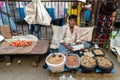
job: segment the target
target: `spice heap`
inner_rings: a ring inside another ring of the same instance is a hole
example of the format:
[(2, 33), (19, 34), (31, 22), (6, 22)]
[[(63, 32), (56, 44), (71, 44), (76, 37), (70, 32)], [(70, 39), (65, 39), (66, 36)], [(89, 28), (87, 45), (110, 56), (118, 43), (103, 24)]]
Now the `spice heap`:
[(59, 64), (63, 62), (64, 58), (62, 55), (58, 54), (54, 54), (52, 55), (48, 58), (48, 62), (51, 64)]

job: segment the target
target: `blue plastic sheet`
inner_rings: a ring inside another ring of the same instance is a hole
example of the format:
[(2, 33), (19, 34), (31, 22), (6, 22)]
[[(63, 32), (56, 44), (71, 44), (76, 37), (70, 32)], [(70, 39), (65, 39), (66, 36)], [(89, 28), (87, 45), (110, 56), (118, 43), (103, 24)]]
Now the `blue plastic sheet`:
[[(96, 68), (96, 73), (101, 73), (102, 71), (100, 69)], [(110, 74), (114, 74), (115, 72), (115, 70), (113, 68), (110, 73)], [(79, 67), (77, 70), (81, 72), (82, 72), (82, 69)], [(50, 67), (49, 66), (46, 68), (49, 72), (50, 71)], [(64, 67), (64, 71), (68, 71), (67, 67)]]

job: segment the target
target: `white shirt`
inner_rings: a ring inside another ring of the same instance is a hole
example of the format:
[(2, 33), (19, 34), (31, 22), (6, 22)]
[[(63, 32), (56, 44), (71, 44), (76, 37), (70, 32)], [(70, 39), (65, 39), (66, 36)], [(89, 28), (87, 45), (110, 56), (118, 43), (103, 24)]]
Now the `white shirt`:
[(69, 43), (67, 44), (71, 43), (69, 44), (75, 43), (79, 41), (80, 41), (78, 36), (78, 32), (79, 28), (76, 24), (74, 27), (73, 33), (71, 33), (70, 28), (68, 23), (66, 26), (65, 24), (62, 28), (63, 31), (61, 35), (61, 41), (60, 39), (61, 44), (63, 42)]

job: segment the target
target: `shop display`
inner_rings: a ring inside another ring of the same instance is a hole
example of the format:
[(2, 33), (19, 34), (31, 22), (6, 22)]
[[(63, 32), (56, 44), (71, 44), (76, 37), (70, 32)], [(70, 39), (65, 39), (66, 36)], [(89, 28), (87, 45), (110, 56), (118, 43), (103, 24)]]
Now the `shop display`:
[(107, 59), (103, 56), (101, 54), (105, 54), (104, 55), (106, 54), (100, 49), (94, 49), (94, 52), (97, 52), (95, 53), (100, 54), (100, 55), (98, 56), (97, 56), (92, 52), (93, 50), (91, 51), (84, 51), (80, 57), (78, 54), (73, 53), (64, 55), (63, 53), (53, 53), (49, 55), (48, 56), (46, 59), (47, 61), (46, 62), (49, 68), (49, 70), (53, 72), (53, 73), (57, 73), (65, 71), (79, 71), (87, 73), (95, 72), (100, 73), (98, 72), (102, 73), (100, 72), (105, 73), (114, 73), (114, 68), (113, 70), (114, 66), (113, 63), (109, 60)]
[(80, 59), (80, 62), (81, 68), (83, 72), (91, 72), (95, 71), (96, 67), (97, 63), (96, 65), (96, 61), (93, 57), (86, 55), (84, 57), (83, 55)]
[(54, 54), (52, 55), (48, 58), (48, 62), (51, 64), (59, 64), (63, 62), (64, 58), (62, 55), (58, 54)]
[(104, 56), (105, 54), (102, 49), (93, 49), (92, 52), (93, 52), (95, 56)]
[(114, 67), (112, 62), (104, 57), (96, 57), (97, 62), (98, 66), (99, 69), (103, 72), (111, 72), (111, 71), (113, 68)]
[(68, 54), (66, 57), (66, 65), (68, 69), (77, 69), (80, 65), (80, 63), (79, 56), (75, 54)]
[(46, 59), (45, 61), (46, 63), (50, 69), (50, 71), (54, 72), (52, 73), (56, 73), (63, 72), (64, 71), (65, 63), (65, 59), (66, 61), (65, 55), (61, 53), (55, 53), (53, 54), (49, 54)]

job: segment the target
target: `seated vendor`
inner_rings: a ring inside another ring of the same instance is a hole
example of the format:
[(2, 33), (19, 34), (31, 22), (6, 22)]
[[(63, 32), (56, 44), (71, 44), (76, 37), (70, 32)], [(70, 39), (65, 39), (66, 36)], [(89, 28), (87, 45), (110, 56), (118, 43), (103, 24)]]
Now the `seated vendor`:
[(69, 19), (68, 24), (67, 24), (62, 27), (62, 29), (63, 27), (61, 36), (60, 45), (58, 51), (58, 52), (63, 53), (70, 53), (74, 52), (73, 47), (70, 45), (83, 44), (84, 48), (89, 48), (90, 46), (90, 44), (86, 42), (82, 43), (84, 42), (81, 42), (80, 38), (79, 40), (79, 35), (77, 34), (79, 29), (79, 28), (76, 24), (77, 20), (77, 16), (73, 14), (69, 16)]

